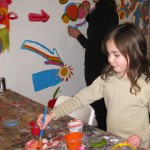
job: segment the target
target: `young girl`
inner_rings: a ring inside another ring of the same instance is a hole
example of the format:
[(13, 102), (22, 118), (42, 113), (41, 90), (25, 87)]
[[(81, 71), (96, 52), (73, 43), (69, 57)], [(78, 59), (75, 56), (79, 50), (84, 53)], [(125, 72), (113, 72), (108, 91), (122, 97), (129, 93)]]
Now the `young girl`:
[[(55, 108), (46, 116), (46, 120), (43, 129), (44, 129), (48, 123), (54, 119), (56, 119), (68, 114), (86, 105), (91, 103), (104, 97), (107, 110), (107, 131), (113, 133), (126, 139), (131, 144), (136, 147), (141, 145), (148, 148), (150, 139), (150, 126), (149, 122), (150, 102), (150, 61), (149, 52), (146, 45), (146, 41), (144, 36), (139, 28), (130, 23), (126, 23), (119, 26), (109, 33), (103, 41), (102, 48), (105, 54), (107, 54), (109, 63), (107, 67), (104, 70), (101, 76), (96, 79), (91, 85), (85, 88), (68, 100)], [(42, 126), (42, 118), (43, 114), (38, 116), (37, 122), (40, 127)]]

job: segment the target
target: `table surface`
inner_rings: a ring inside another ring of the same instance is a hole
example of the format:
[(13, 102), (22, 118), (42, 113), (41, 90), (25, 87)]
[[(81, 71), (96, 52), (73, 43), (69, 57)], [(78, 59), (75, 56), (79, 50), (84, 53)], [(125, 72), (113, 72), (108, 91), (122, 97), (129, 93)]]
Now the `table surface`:
[[(44, 108), (44, 105), (40, 104), (11, 90), (8, 89), (6, 92), (1, 95), (0, 96), (0, 124), (1, 122), (0, 131), (0, 150), (25, 150), (25, 143), (30, 140), (33, 139), (38, 139), (38, 137), (36, 137), (31, 134), (31, 130), (29, 126), (29, 122), (35, 120), (36, 120), (38, 114), (42, 113)], [(44, 133), (44, 138), (46, 138), (49, 140), (55, 140), (59, 139), (60, 141), (57, 148), (53, 148), (56, 149), (61, 150), (65, 149), (64, 146), (63, 137), (67, 132), (68, 134), (68, 129), (66, 125), (68, 121), (69, 121), (73, 118), (66, 116), (51, 122), (47, 127)], [(111, 134), (98, 129), (92, 126), (85, 124), (83, 128), (83, 142), (86, 146), (86, 150), (90, 150), (94, 149), (94, 150), (99, 149), (101, 148), (92, 148), (89, 143), (89, 139), (94, 137), (94, 136), (107, 138), (107, 145), (103, 148), (100, 149), (110, 150), (115, 143), (116, 142), (113, 141), (118, 140), (120, 143), (123, 139)], [(16, 125), (11, 127), (7, 127), (4, 123), (11, 119), (16, 119), (20, 122)], [(139, 148), (139, 150), (142, 150), (142, 148)]]

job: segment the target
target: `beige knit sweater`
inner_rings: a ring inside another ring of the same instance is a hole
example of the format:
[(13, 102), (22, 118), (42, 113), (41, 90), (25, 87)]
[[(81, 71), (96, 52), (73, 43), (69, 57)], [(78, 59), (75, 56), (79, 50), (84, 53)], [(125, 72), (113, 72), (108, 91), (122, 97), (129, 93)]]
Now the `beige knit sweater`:
[(125, 78), (119, 79), (115, 76), (111, 77), (107, 82), (105, 82), (99, 77), (89, 86), (85, 88), (75, 95), (73, 97), (62, 104), (53, 109), (53, 111), (55, 114), (57, 118), (59, 118), (72, 112), (77, 109), (81, 108), (85, 105), (89, 104), (104, 97), (106, 106), (107, 108), (107, 131), (113, 133), (126, 139), (130, 136), (134, 134), (135, 134), (139, 135), (142, 141), (142, 145), (143, 145), (148, 148), (150, 147), (149, 145), (150, 137), (150, 129), (149, 118), (148, 114), (150, 111), (150, 83), (148, 84), (144, 81), (145, 77), (146, 76), (142, 75), (138, 82), (141, 88), (141, 91), (136, 95), (130, 93), (130, 87), (131, 85), (129, 80)]

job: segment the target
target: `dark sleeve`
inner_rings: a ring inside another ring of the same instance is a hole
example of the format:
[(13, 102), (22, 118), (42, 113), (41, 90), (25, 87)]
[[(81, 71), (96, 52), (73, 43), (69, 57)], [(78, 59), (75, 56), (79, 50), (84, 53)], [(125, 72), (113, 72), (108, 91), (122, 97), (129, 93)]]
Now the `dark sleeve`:
[(88, 39), (82, 34), (80, 34), (77, 39), (80, 44), (86, 49), (87, 49), (87, 45)]
[[(86, 49), (87, 49), (87, 47), (88, 39), (82, 34), (80, 34), (77, 39), (80, 44)], [(90, 23), (90, 18), (91, 14), (88, 14), (85, 18), (88, 23)]]
[(118, 25), (118, 18), (117, 13), (113, 12), (115, 11), (111, 11), (104, 9), (102, 10), (98, 10), (92, 13), (90, 17), (89, 30), (88, 43), (87, 41), (88, 48), (93, 48), (98, 49), (96, 48), (100, 47), (102, 41), (108, 32), (113, 28)]
[(106, 9), (99, 9), (101, 10), (96, 10), (91, 13), (89, 17), (89, 15), (86, 16), (86, 20), (87, 20), (89, 24), (87, 32), (87, 37), (89, 38), (86, 38), (83, 34), (79, 35), (77, 39), (82, 46), (86, 49), (91, 50), (94, 52), (93, 49), (95, 49), (95, 52), (99, 50), (101, 43), (106, 34), (113, 28), (118, 25), (118, 16), (116, 12), (115, 11), (111, 11)]
[(87, 38), (82, 34), (79, 35), (77, 39), (80, 44), (87, 50), (88, 49), (98, 49), (99, 45), (101, 42), (104, 35), (105, 30), (104, 28), (105, 26), (103, 24), (103, 19), (104, 21), (103, 17), (104, 19), (103, 15), (101, 16), (102, 15), (98, 13), (100, 12), (95, 12), (93, 13), (89, 16), (88, 14), (86, 17), (87, 22), (89, 23), (87, 31), (87, 37), (89, 38)]

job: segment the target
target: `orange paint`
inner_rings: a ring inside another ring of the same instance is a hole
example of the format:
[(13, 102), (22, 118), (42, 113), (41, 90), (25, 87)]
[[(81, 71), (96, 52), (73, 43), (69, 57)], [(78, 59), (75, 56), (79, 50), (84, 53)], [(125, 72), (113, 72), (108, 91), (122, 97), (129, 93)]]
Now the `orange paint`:
[(41, 149), (43, 145), (41, 138), (37, 145), (37, 150), (41, 150)]
[(61, 4), (64, 4), (68, 2), (68, 0), (59, 0), (60, 5)]
[(66, 144), (68, 150), (75, 150), (82, 145), (82, 133), (78, 132), (72, 132), (67, 134), (64, 136), (64, 137)]
[(67, 15), (65, 13), (62, 17), (62, 19), (65, 24), (69, 23), (69, 19)]

